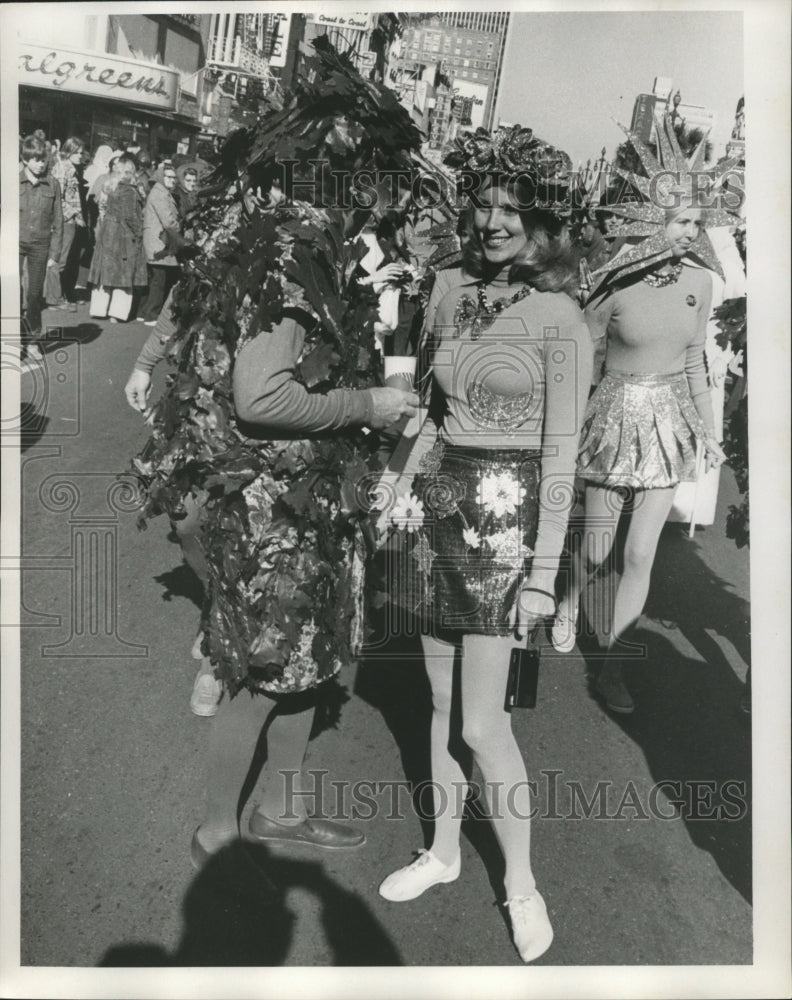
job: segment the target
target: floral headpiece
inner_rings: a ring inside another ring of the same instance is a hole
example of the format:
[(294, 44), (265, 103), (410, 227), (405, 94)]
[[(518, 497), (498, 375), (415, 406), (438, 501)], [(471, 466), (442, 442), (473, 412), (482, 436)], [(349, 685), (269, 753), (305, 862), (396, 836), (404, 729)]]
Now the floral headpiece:
[[(712, 170), (704, 170), (706, 137), (699, 145), (689, 160), (682, 154), (670, 116), (666, 115), (657, 125), (657, 157), (635, 133), (621, 126), (638, 155), (647, 176), (619, 169), (615, 172), (627, 182), (632, 191), (623, 201), (601, 206), (603, 210), (624, 220), (609, 231), (609, 237), (622, 236), (640, 238), (640, 242), (614, 257), (594, 273), (595, 280), (601, 282), (608, 275), (621, 277), (672, 257), (672, 252), (665, 235), (666, 210), (680, 203), (702, 209), (702, 223), (712, 226), (737, 225), (740, 220), (737, 214), (741, 199), (736, 193), (724, 191), (724, 181), (734, 174), (738, 163), (736, 159), (723, 160)], [(706, 231), (703, 227), (687, 253), (722, 277), (722, 269)]]
[(472, 132), (464, 132), (456, 138), (454, 149), (444, 158), (444, 163), (461, 174), (468, 173), (499, 175), (506, 178), (522, 178), (535, 188), (535, 207), (562, 217), (568, 216), (571, 212), (573, 179), (572, 162), (567, 154), (537, 137), (530, 128), (515, 126), (498, 128), (493, 134), (481, 127)]

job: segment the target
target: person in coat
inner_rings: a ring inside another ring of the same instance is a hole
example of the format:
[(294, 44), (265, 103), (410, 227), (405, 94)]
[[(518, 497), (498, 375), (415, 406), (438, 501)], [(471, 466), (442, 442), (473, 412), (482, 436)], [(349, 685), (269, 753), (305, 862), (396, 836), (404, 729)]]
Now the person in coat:
[(91, 316), (110, 316), (112, 321), (127, 320), (131, 311), (133, 288), (146, 286), (147, 275), (143, 242), (143, 217), (142, 202), (136, 184), (136, 168), (134, 158), (127, 153), (118, 158), (114, 183), (110, 186), (104, 218), (97, 232), (97, 241), (88, 281), (95, 285), (91, 301)]
[(170, 162), (166, 160), (157, 171), (157, 179), (150, 192), (145, 204), (143, 228), (143, 240), (148, 271), (148, 295), (141, 307), (143, 323), (149, 326), (154, 326), (167, 296), (178, 277), (178, 263), (174, 254), (170, 252), (167, 237), (167, 231), (178, 233), (180, 220), (173, 192), (177, 182), (176, 170)]

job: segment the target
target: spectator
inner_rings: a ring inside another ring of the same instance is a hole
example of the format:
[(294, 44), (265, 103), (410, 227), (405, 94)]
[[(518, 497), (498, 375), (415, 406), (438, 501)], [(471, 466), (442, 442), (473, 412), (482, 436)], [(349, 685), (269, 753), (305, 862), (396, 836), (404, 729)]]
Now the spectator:
[(175, 255), (168, 250), (167, 233), (179, 233), (179, 216), (173, 194), (176, 184), (176, 172), (169, 160), (164, 162), (157, 172), (157, 179), (146, 200), (144, 215), (143, 238), (148, 268), (148, 294), (141, 307), (142, 318), (145, 325), (154, 326), (168, 293), (178, 277), (178, 265)]
[(47, 144), (36, 136), (30, 136), (22, 142), (19, 194), (20, 208), (19, 251), (20, 274), (27, 263), (27, 290), (24, 304), (25, 320), (21, 330), (23, 353), (30, 362), (40, 362), (44, 357), (37, 342), (41, 335), (42, 294), (47, 266), (59, 260), (63, 235), (63, 219), (60, 187), (56, 179), (47, 174)]
[(107, 172), (97, 177), (90, 189), (88, 195), (89, 204), (92, 200), (96, 210), (96, 220), (95, 238), (98, 239), (98, 231), (105, 214), (110, 185), (114, 186), (115, 182), (113, 178), (118, 161), (122, 154), (117, 152), (111, 155), (107, 165)]
[(143, 194), (144, 199), (147, 198), (154, 183), (154, 172), (152, 160), (149, 154), (145, 149), (141, 149), (137, 155), (138, 171), (138, 184)]
[(56, 308), (62, 308), (75, 313), (78, 306), (65, 295), (63, 287), (63, 277), (78, 227), (85, 227), (81, 201), (77, 166), (81, 163), (84, 145), (81, 139), (72, 137), (65, 140), (54, 160), (51, 174), (60, 186), (63, 223), (63, 235), (59, 254), (53, 266), (56, 277), (52, 282), (52, 292), (55, 296), (49, 300), (48, 304)]
[(176, 204), (180, 220), (183, 224), (197, 202), (198, 172), (194, 164), (186, 163), (176, 169), (177, 183), (173, 193), (174, 200)]
[(133, 288), (146, 285), (145, 255), (143, 249), (143, 202), (136, 184), (135, 159), (129, 154), (123, 154), (118, 158), (116, 173), (110, 181), (104, 218), (97, 232), (97, 240), (89, 278), (95, 286), (91, 298), (91, 316), (110, 316), (112, 322), (128, 320), (131, 309)]

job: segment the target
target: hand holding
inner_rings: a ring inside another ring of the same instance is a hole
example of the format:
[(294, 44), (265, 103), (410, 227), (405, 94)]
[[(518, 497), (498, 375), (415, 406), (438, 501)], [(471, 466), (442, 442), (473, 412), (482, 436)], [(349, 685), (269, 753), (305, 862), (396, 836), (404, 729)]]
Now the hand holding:
[(416, 393), (395, 388), (387, 387), (376, 387), (369, 390), (373, 404), (373, 413), (368, 425), (375, 429), (382, 429), (392, 424), (404, 416), (412, 417), (416, 414), (420, 399)]
[(514, 628), (517, 639), (523, 639), (536, 624), (543, 619), (552, 617), (556, 609), (555, 597), (550, 591), (534, 586), (529, 579), (523, 582), (518, 592), (516, 599), (509, 616), (509, 622)]
[(369, 275), (368, 279), (364, 279), (365, 284), (371, 284), (393, 282), (400, 280), (404, 271), (404, 265), (395, 262), (386, 265)]
[(716, 469), (726, 462), (727, 458), (720, 444), (713, 437), (706, 439), (704, 446), (705, 450), (705, 471), (708, 472), (713, 469)]

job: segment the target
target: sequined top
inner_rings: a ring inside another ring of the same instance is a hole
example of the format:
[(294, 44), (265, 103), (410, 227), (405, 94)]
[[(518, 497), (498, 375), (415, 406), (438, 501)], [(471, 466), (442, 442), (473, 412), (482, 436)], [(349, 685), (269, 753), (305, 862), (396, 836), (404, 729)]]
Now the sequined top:
[[(426, 335), (432, 339), (433, 388), (442, 392), (445, 400), (445, 416), (439, 432), (447, 443), (463, 447), (538, 450), (542, 451), (542, 486), (540, 492), (540, 515), (534, 566), (555, 574), (566, 529), (580, 429), (591, 379), (592, 365), (592, 339), (579, 308), (566, 294), (534, 291), (506, 307), (483, 329), (477, 329), (473, 317), (477, 295), (477, 280), (457, 269), (440, 272), (428, 306)], [(489, 303), (511, 298), (520, 287), (498, 279), (485, 287)]]
[(712, 282), (708, 271), (683, 265), (679, 280), (663, 287), (653, 287), (636, 277), (624, 286), (612, 288), (588, 302), (585, 314), (595, 345), (595, 377), (597, 381), (604, 356), (605, 368), (635, 374), (668, 374), (685, 371), (694, 404), (705, 426), (711, 431), (714, 424), (705, 357), (706, 332), (712, 297)]

